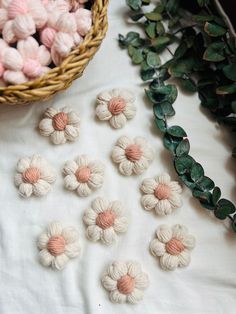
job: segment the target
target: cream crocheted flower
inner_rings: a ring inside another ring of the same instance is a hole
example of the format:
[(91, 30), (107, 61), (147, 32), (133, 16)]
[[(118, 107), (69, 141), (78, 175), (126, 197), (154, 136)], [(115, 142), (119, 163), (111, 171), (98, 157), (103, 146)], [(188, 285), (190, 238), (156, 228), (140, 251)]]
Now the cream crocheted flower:
[(67, 161), (64, 167), (63, 171), (65, 175), (64, 182), (66, 189), (71, 190), (76, 190), (79, 196), (84, 197), (89, 195), (95, 190), (99, 189), (103, 185), (104, 179), (105, 165), (104, 167), (103, 163), (97, 160), (91, 160), (85, 155), (81, 155), (74, 161)]
[(44, 158), (38, 155), (34, 155), (31, 157), (25, 157), (20, 159), (17, 164), (17, 172), (14, 179), (15, 185), (19, 188), (19, 192), (22, 197), (28, 198), (33, 194), (37, 196), (41, 196), (45, 195), (49, 192), (51, 188), (51, 184), (56, 180), (56, 175), (54, 170), (48, 163)]
[(149, 146), (144, 138), (140, 137), (137, 137), (133, 140), (126, 136), (121, 136), (118, 140), (115, 146), (112, 151), (112, 159), (115, 163), (119, 164), (119, 170), (123, 175), (128, 176), (134, 174), (138, 175), (144, 172), (149, 166), (154, 157), (153, 150)]
[(146, 179), (142, 182), (141, 189), (145, 195), (141, 197), (141, 202), (144, 208), (149, 211), (151, 210), (155, 210), (156, 214), (161, 216), (171, 214), (173, 210), (182, 206), (181, 193), (182, 189), (178, 182), (172, 181), (168, 174), (164, 174), (154, 178)]
[(157, 239), (152, 240), (150, 244), (150, 248), (151, 252), (154, 256), (160, 257), (160, 266), (165, 270), (173, 270), (179, 267), (183, 267), (188, 266), (191, 260), (190, 252), (195, 246), (195, 238), (191, 235), (188, 234), (188, 230), (184, 225), (175, 224), (172, 228), (166, 225), (162, 225), (157, 229), (156, 233)]
[(83, 219), (85, 224), (88, 226), (86, 232), (89, 239), (94, 242), (98, 241), (102, 241), (104, 243), (108, 245), (116, 241), (117, 239), (117, 234), (126, 232), (128, 225), (128, 219), (123, 215), (124, 209), (121, 202), (117, 201), (109, 202), (104, 198), (98, 197), (92, 203), (92, 207), (85, 211)]
[(69, 141), (75, 141), (78, 136), (79, 136), (80, 132), (80, 120), (78, 114), (67, 107), (61, 108), (63, 109), (58, 110), (54, 108), (48, 108), (44, 113), (44, 118), (40, 121), (39, 128), (41, 135), (45, 136), (49, 136), (53, 144), (63, 144)]
[(143, 299), (144, 291), (148, 286), (149, 282), (148, 275), (142, 271), (140, 264), (134, 261), (130, 261), (126, 262), (116, 261), (111, 264), (102, 278), (102, 284), (109, 293), (110, 300), (115, 303), (124, 303), (126, 302), (134, 304), (137, 303)]
[(105, 121), (109, 121), (109, 122), (113, 128), (122, 128), (126, 123), (126, 122), (134, 117), (136, 113), (136, 107), (134, 103), (135, 99), (134, 94), (127, 90), (121, 89), (113, 89), (113, 90), (100, 93), (97, 97), (97, 101), (96, 114), (99, 120)]
[(38, 247), (40, 251), (39, 256), (40, 263), (44, 266), (48, 267), (50, 266), (54, 269), (60, 270), (64, 268), (65, 264), (69, 261), (69, 259), (77, 257), (80, 253), (81, 249), (79, 241), (79, 237), (78, 233), (74, 227), (65, 227), (59, 222), (54, 222), (49, 224), (45, 232), (40, 235), (38, 239)]

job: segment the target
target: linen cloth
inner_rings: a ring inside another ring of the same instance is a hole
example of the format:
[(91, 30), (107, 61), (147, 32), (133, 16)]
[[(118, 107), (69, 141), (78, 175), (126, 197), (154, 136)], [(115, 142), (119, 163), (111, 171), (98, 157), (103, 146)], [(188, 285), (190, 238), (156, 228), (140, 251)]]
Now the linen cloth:
[[(133, 29), (133, 25), (126, 22), (125, 18), (127, 10), (124, 0), (111, 1), (109, 9), (109, 30), (101, 48), (87, 68), (82, 78), (76, 81), (70, 89), (46, 103), (18, 107), (2, 106), (0, 110), (0, 240), (0, 314), (75, 314), (79, 313), (126, 314), (134, 313), (139, 314), (231, 314), (235, 313), (236, 297), (236, 236), (226, 224), (214, 218), (193, 199), (189, 190), (184, 187), (183, 198), (183, 207), (169, 216), (159, 217), (141, 207), (139, 186), (144, 178), (151, 177), (166, 172), (170, 173), (173, 179), (177, 179), (171, 161), (170, 155), (163, 147), (161, 137), (153, 122), (152, 110), (144, 95), (144, 85), (138, 75), (138, 67), (132, 66), (126, 52), (118, 48), (117, 39), (118, 32), (124, 34)], [(222, 189), (223, 196), (236, 202), (235, 176), (236, 165), (231, 156), (232, 143), (229, 133), (215, 122), (200, 106), (197, 95), (189, 95), (180, 93), (175, 104), (177, 114), (171, 122), (183, 126), (189, 135), (192, 156), (204, 166), (206, 172)], [(125, 204), (130, 223), (127, 233), (119, 237), (119, 241), (111, 247), (89, 242), (85, 236), (85, 228), (82, 222), (83, 213), (96, 196), (104, 196), (111, 200), (119, 199)], [(115, 260), (131, 260), (138, 260), (150, 277), (150, 287), (145, 291), (144, 300), (137, 305), (123, 305), (113, 304), (109, 301), (107, 292), (101, 287), (100, 279), (109, 264)], [(61, 221), (68, 225), (73, 225), (78, 228), (83, 246), (81, 258), (71, 260), (61, 272), (42, 267), (38, 261), (37, 239), (48, 223), (57, 220)], [(196, 238), (197, 244), (192, 253), (192, 261), (189, 267), (171, 272), (164, 272), (159, 266), (158, 261), (149, 252), (149, 242), (153, 239), (156, 228), (161, 224), (177, 224), (185, 224)], [(24, 199), (20, 198), (13, 182), (16, 163), (20, 157), (35, 154), (42, 154), (57, 170), (57, 180), (47, 197)], [(79, 198), (75, 193), (67, 191), (63, 188), (63, 177), (61, 172), (65, 161), (74, 158), (80, 154), (87, 154), (92, 158), (101, 159), (106, 165), (105, 183), (102, 189), (85, 198)], [(112, 130), (108, 123), (100, 122), (95, 118), (95, 99), (98, 92), (116, 87), (125, 87), (130, 89), (137, 95), (137, 116), (121, 130)], [(143, 175), (128, 177), (121, 176), (109, 157), (116, 140), (122, 135), (135, 136), (143, 136), (149, 141), (155, 152), (155, 160)], [(81, 114), (81, 134), (79, 140), (74, 143), (57, 146), (50, 144), (49, 139), (39, 135), (37, 128), (42, 112), (49, 106), (59, 108), (67, 104)]]

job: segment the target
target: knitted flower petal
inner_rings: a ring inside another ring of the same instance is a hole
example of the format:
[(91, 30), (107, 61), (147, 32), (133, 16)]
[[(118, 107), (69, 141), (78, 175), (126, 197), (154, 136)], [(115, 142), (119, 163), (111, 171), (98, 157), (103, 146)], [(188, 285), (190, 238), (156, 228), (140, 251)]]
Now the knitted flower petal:
[(165, 270), (173, 270), (177, 268), (179, 263), (179, 259), (178, 256), (171, 255), (166, 253), (165, 255), (164, 253), (164, 255), (160, 257), (160, 263), (161, 267)]
[(130, 304), (135, 304), (139, 302), (143, 299), (143, 291), (135, 288), (134, 291), (127, 296), (128, 302), (132, 303)]
[(155, 256), (162, 256), (166, 253), (165, 244), (161, 242), (157, 239), (155, 239), (151, 241), (150, 245), (150, 249), (151, 253)]
[(67, 175), (64, 179), (64, 184), (65, 188), (71, 191), (72, 191), (76, 190), (79, 186), (79, 183), (76, 178), (74, 174), (70, 174), (72, 175)]

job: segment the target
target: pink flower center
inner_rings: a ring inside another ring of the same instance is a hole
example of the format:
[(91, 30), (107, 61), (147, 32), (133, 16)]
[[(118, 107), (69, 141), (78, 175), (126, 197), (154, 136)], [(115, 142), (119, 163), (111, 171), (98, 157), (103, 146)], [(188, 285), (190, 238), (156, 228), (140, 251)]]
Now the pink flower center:
[(140, 160), (141, 156), (142, 156), (142, 152), (139, 146), (140, 145), (134, 144), (132, 144), (128, 146), (125, 150), (125, 154), (128, 159), (133, 162)]
[(111, 210), (107, 210), (107, 211), (102, 212), (98, 214), (98, 216), (96, 220), (96, 225), (103, 229), (105, 229), (109, 228), (114, 225), (114, 224), (116, 217), (115, 212)]
[(66, 241), (65, 240), (62, 236), (54, 236), (49, 239), (47, 246), (48, 251), (54, 256), (57, 256), (63, 254), (65, 250)]
[(89, 179), (91, 174), (91, 172), (90, 168), (86, 167), (81, 167), (83, 168), (78, 169), (75, 174), (76, 178), (77, 178), (78, 182), (82, 183), (86, 183)]
[(58, 131), (62, 131), (66, 128), (68, 121), (68, 116), (67, 114), (63, 112), (60, 112), (56, 114), (53, 118), (53, 125), (54, 129)]
[(33, 184), (37, 182), (40, 178), (40, 170), (38, 168), (34, 167), (31, 167), (29, 168), (25, 171), (23, 172), (22, 177), (24, 182), (27, 183)]
[(169, 198), (171, 191), (170, 187), (168, 185), (164, 184), (159, 184), (155, 190), (154, 193), (155, 197), (159, 199), (160, 200), (164, 200)]
[(174, 255), (179, 255), (185, 248), (185, 247), (181, 241), (175, 238), (173, 238), (168, 242), (167, 242), (166, 246), (166, 250), (169, 254)]
[(125, 108), (126, 104), (125, 100), (123, 98), (119, 97), (115, 97), (110, 100), (108, 105), (108, 109), (113, 115), (117, 115), (123, 112)]
[(23, 71), (25, 75), (31, 78), (35, 78), (41, 75), (42, 71), (42, 67), (40, 63), (36, 60), (30, 59), (26, 61), (24, 65)]
[(133, 292), (133, 291), (135, 287), (135, 279), (128, 275), (123, 275), (117, 282), (117, 287), (120, 293), (127, 295)]

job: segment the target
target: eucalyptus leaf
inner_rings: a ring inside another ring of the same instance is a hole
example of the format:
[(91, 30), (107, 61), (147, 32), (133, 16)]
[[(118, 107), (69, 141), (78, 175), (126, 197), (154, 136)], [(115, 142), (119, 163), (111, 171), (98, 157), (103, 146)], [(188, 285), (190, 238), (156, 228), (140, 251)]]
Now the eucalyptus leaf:
[(149, 52), (147, 55), (146, 59), (147, 63), (150, 67), (155, 68), (161, 64), (161, 62), (160, 58), (157, 54), (153, 52)]
[(187, 136), (187, 135), (183, 128), (179, 126), (172, 126), (168, 128), (167, 131), (168, 134), (176, 137), (180, 137), (182, 138)]
[(200, 190), (205, 191), (209, 191), (213, 189), (215, 185), (214, 183), (209, 177), (205, 176), (203, 177), (199, 180), (197, 182), (197, 186)]
[(156, 124), (158, 128), (161, 132), (166, 132), (166, 124), (164, 120), (156, 118), (155, 121)]
[(233, 203), (225, 199), (220, 199), (217, 205), (217, 208), (214, 213), (217, 218), (223, 220), (229, 215), (234, 213), (236, 209)]
[(207, 48), (203, 56), (203, 59), (207, 61), (215, 62), (219, 62), (225, 59), (224, 48), (225, 50), (225, 44), (222, 42), (212, 42)]
[(204, 26), (204, 29), (206, 33), (210, 36), (214, 37), (218, 37), (224, 35), (226, 33), (226, 29), (223, 27), (219, 25), (218, 25), (215, 23), (206, 22)]
[(235, 94), (236, 92), (236, 83), (234, 84), (233, 84), (225, 86), (218, 87), (216, 90), (216, 94), (220, 95), (224, 95)]
[(194, 181), (194, 182), (199, 180), (200, 179), (204, 176), (204, 170), (202, 166), (198, 163), (195, 163), (192, 168), (191, 171), (190, 175), (192, 180)]
[(229, 64), (224, 67), (223, 70), (224, 73), (227, 78), (233, 81), (236, 81), (236, 63), (231, 63), (233, 64)]
[(216, 205), (219, 200), (221, 196), (221, 191), (219, 187), (215, 187), (212, 193), (212, 200), (214, 205)]
[(176, 149), (176, 154), (179, 158), (179, 156), (188, 155), (188, 154), (190, 150), (190, 144), (188, 139), (186, 138), (187, 139), (183, 139), (179, 144)]
[(173, 139), (171, 136), (166, 133), (165, 134), (163, 138), (163, 143), (165, 148), (173, 153), (175, 153), (176, 148), (179, 144), (180, 142), (178, 138)]
[(151, 39), (154, 38), (155, 38), (156, 34), (156, 23), (152, 22), (151, 23), (147, 23), (149, 24), (145, 27), (145, 30), (147, 34)]
[(153, 21), (157, 21), (155, 22), (162, 20), (162, 15), (160, 13), (154, 12), (149, 12), (151, 13), (146, 13), (145, 16), (148, 20)]
[(142, 0), (126, 0), (127, 5), (131, 8), (131, 9), (136, 11), (140, 9), (142, 5)]
[(187, 155), (188, 156), (182, 156), (175, 158), (174, 163), (176, 170), (179, 175), (182, 175), (186, 173), (186, 172), (190, 172), (192, 167), (195, 162), (193, 158), (191, 156)]
[(202, 203), (206, 203), (210, 204), (212, 201), (212, 196), (210, 192), (203, 192), (196, 189), (194, 189), (192, 193), (195, 198), (199, 199)]

